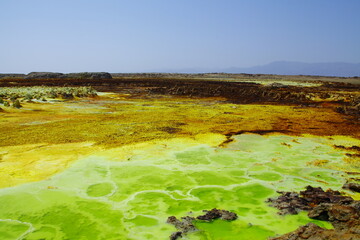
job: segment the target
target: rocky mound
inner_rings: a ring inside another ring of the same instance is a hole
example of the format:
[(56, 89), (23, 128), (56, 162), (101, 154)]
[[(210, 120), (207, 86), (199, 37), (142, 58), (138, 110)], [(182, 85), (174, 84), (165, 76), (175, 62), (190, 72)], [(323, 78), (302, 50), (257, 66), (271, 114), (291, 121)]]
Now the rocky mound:
[(49, 72), (31, 72), (25, 76), (25, 79), (45, 79), (60, 78), (64, 78), (64, 74), (63, 73)]
[(71, 73), (67, 74), (52, 72), (32, 72), (25, 76), (25, 79), (112, 79), (112, 77), (110, 73), (104, 72), (91, 72)]
[(112, 79), (112, 77), (110, 73), (104, 72), (83, 72), (81, 73), (70, 73), (65, 75), (65, 78), (78, 79)]

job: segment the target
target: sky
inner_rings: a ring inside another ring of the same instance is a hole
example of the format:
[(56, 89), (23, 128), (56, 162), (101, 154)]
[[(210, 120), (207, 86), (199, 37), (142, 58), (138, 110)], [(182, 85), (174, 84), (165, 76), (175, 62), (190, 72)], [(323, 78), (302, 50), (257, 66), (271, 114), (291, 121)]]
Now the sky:
[(133, 0), (0, 0), (0, 73), (26, 73), (34, 71), (72, 72), (95, 71), (120, 72), (141, 72), (164, 71), (182, 69), (218, 69), (232, 67), (248, 67), (265, 64), (276, 61), (325, 62), (339, 62), (360, 63), (360, 0), (354, 0)]

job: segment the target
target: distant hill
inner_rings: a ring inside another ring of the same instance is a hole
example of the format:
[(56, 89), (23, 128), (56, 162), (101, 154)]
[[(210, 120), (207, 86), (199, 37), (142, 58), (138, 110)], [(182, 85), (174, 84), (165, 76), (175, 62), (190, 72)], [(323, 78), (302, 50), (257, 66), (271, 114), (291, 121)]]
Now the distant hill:
[(349, 77), (360, 76), (360, 64), (338, 62), (326, 63), (310, 63), (296, 62), (282, 61), (278, 61), (268, 64), (264, 65), (245, 68), (240, 68), (234, 67), (221, 70), (221, 72), (230, 73), (240, 73), (263, 74), (291, 75), (313, 75), (328, 76)]

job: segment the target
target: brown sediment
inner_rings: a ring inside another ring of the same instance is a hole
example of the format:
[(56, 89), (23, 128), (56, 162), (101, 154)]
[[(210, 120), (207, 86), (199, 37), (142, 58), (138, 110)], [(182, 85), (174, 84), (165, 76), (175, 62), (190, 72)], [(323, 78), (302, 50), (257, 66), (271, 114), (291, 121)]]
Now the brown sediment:
[(347, 147), (340, 145), (334, 145), (333, 147), (337, 149), (349, 150), (356, 151), (360, 152), (360, 146), (355, 146)]
[(208, 97), (223, 97), (233, 102), (240, 103), (261, 103), (269, 102), (303, 104), (307, 105), (316, 103), (325, 106), (332, 102), (338, 103), (346, 102), (350, 104), (357, 102), (358, 98), (359, 85), (344, 83), (324, 83), (314, 87), (307, 87), (273, 84), (266, 86), (249, 81), (241, 81), (241, 79), (250, 80), (247, 78), (237, 78), (233, 79), (219, 78), (194, 77), (186, 78), (182, 76), (148, 76), (139, 74), (131, 77), (120, 77), (109, 79), (31, 79), (33, 80), (17, 78), (5, 79), (0, 79), (0, 87), (4, 86), (37, 86), (41, 85), (48, 86), (92, 86), (100, 91), (131, 92), (174, 95), (181, 96)]
[(351, 158), (360, 158), (360, 154), (356, 154), (346, 153), (345, 155)]
[(289, 133), (288, 131), (280, 130), (253, 130), (245, 131), (247, 130), (244, 130), (235, 132), (230, 132), (223, 134), (226, 136), (226, 140), (219, 145), (220, 147), (224, 147), (228, 144), (234, 141), (234, 140), (232, 137), (236, 135), (239, 135), (247, 133), (251, 133), (261, 135), (265, 135), (273, 133), (277, 134), (280, 133)]
[[(243, 105), (229, 103), (220, 98), (206, 98), (198, 99), (178, 97), (174, 96), (169, 98), (161, 97), (150, 99), (133, 99), (127, 95), (115, 94), (114, 97), (101, 96), (84, 100), (79, 103), (77, 99), (54, 104), (22, 103), (23, 109), (5, 108), (0, 117), (0, 146), (10, 146), (26, 144), (46, 143), (57, 144), (91, 141), (104, 146), (115, 146), (162, 138), (192, 136), (198, 134), (210, 132), (223, 134), (228, 137), (239, 134), (246, 133), (266, 134), (275, 133), (283, 133), (291, 135), (300, 135), (305, 133), (322, 136), (337, 135), (346, 135), (360, 138), (360, 133), (358, 124), (345, 116), (327, 108), (319, 108), (309, 107), (305, 109), (299, 109), (293, 106), (249, 104)], [(232, 114), (223, 114), (231, 110)]]
[(231, 132), (224, 135), (228, 136), (239, 135), (246, 133), (251, 133), (255, 134), (264, 135), (271, 133), (286, 133), (284, 134), (291, 132), (287, 130), (276, 129), (272, 129), (274, 130), (250, 130), (248, 131), (244, 130), (235, 132)]
[(220, 144), (219, 147), (227, 147), (225, 146), (232, 142), (235, 140), (230, 137), (232, 136), (225, 136), (228, 138)]

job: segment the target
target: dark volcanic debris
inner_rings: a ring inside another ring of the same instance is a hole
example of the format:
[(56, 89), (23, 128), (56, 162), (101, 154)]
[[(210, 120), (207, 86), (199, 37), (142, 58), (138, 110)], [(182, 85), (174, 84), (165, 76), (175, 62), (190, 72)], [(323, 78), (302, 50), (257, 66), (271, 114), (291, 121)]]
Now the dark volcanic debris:
[(223, 220), (227, 220), (229, 221), (236, 220), (237, 218), (237, 214), (226, 210), (222, 210), (214, 208), (215, 209), (213, 209), (209, 211), (205, 210), (203, 211), (207, 214), (196, 217), (198, 220), (211, 221), (219, 218)]
[(205, 210), (202, 211), (206, 213), (203, 215), (197, 216), (196, 218), (188, 216), (183, 217), (182, 216), (180, 220), (173, 216), (168, 217), (167, 222), (168, 223), (174, 225), (175, 227), (178, 231), (171, 234), (170, 236), (170, 240), (175, 240), (182, 237), (188, 233), (191, 232), (198, 231), (198, 230), (193, 223), (194, 221), (199, 220), (203, 221), (210, 222), (216, 219), (220, 219), (229, 221), (236, 220), (237, 218), (237, 214), (226, 210), (222, 210), (214, 208), (215, 209), (209, 210), (211, 211)]
[(309, 186), (307, 186), (305, 191), (301, 191), (300, 193), (290, 192), (278, 192), (282, 194), (276, 198), (270, 198), (266, 201), (272, 206), (280, 210), (279, 214), (283, 215), (288, 214), (296, 214), (301, 211), (309, 211), (315, 206), (322, 203), (334, 203), (347, 204), (353, 201), (352, 197), (342, 196), (340, 192), (331, 190), (323, 191), (321, 187), (316, 188)]
[[(334, 229), (324, 229), (312, 223), (300, 227), (296, 230), (287, 234), (278, 237), (270, 238), (273, 240), (307, 240), (335, 240), (339, 239), (344, 240), (360, 240), (360, 201), (357, 201), (348, 196), (344, 196), (338, 191), (329, 190), (325, 191), (320, 187), (316, 188), (309, 186), (307, 186), (305, 191), (301, 191), (300, 193), (290, 192), (281, 192), (281, 195), (277, 198), (267, 199), (270, 205), (279, 209), (280, 210), (279, 214), (296, 214), (300, 211), (308, 211), (308, 217), (315, 219), (329, 222), (333, 225)], [(357, 185), (345, 184), (343, 188), (348, 188), (351, 186), (359, 187)]]

